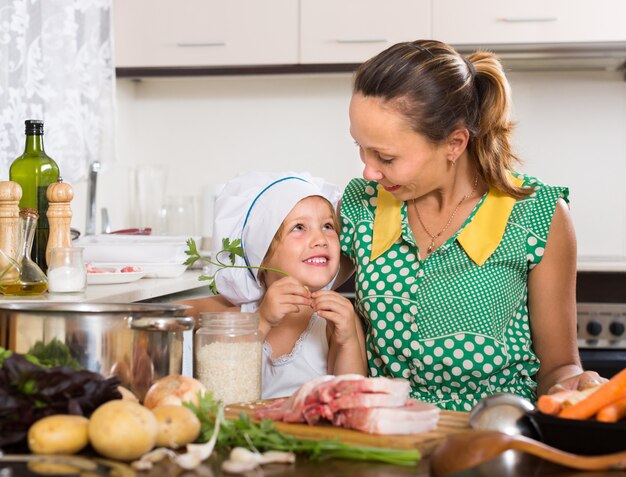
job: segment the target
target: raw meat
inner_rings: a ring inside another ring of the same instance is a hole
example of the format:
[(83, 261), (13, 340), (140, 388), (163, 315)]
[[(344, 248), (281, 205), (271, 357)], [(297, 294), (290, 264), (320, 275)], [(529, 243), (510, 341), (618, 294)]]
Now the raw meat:
[(359, 375), (344, 375), (340, 376), (323, 376), (310, 381), (301, 386), (291, 397), (278, 400), (255, 411), (256, 417), (260, 419), (267, 418), (292, 423), (306, 422), (310, 425), (327, 423), (374, 434), (406, 434), (424, 432), (435, 429), (439, 416), (439, 409), (433, 405), (412, 399), (408, 399), (410, 385), (407, 380), (384, 378), (365, 378)]
[(343, 395), (333, 400), (328, 404), (333, 414), (338, 411), (346, 409), (361, 408), (384, 407), (401, 407), (406, 404), (408, 397), (407, 395), (397, 395), (381, 393), (353, 393)]
[(439, 415), (439, 409), (431, 404), (415, 400), (410, 400), (408, 405), (403, 407), (389, 407), (355, 408), (338, 412), (333, 419), (332, 424), (372, 434), (410, 434), (430, 431), (436, 427)]

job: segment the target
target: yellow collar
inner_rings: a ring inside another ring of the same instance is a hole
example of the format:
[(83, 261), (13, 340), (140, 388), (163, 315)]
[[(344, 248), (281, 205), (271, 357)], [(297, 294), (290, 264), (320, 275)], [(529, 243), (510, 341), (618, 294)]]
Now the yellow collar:
[[(504, 233), (508, 219), (517, 200), (492, 187), (489, 191), (483, 203), (469, 224), (462, 230), (457, 239), (467, 254), (477, 265), (482, 266), (498, 247)], [(370, 261), (374, 260), (387, 251), (396, 240), (401, 236), (402, 231), (401, 208), (403, 203), (399, 201), (379, 184), (378, 189), (377, 203), (374, 220), (372, 246)], [(522, 178), (512, 177), (512, 182), (519, 187), (524, 182)]]

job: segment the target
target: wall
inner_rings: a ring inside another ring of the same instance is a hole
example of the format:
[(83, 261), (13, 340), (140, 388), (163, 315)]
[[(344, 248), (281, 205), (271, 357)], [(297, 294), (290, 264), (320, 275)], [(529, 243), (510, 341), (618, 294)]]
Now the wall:
[[(191, 195), (200, 197), (203, 185), (221, 183), (236, 174), (253, 168), (307, 170), (344, 186), (351, 177), (360, 175), (361, 169), (356, 148), (349, 134), (348, 109), (351, 78), (349, 74), (320, 75), (228, 77), (133, 80), (124, 79), (117, 82), (118, 114), (118, 161), (100, 173), (97, 208), (108, 207), (113, 229), (149, 225), (137, 223), (132, 202), (132, 172), (136, 166), (161, 165), (167, 174), (166, 195)], [(572, 209), (579, 240), (579, 255), (609, 258), (616, 256), (626, 257), (626, 209), (621, 182), (626, 175), (626, 85), (619, 72), (513, 72), (508, 76), (512, 84), (517, 123), (516, 139), (519, 153), (526, 163), (520, 168), (548, 182), (570, 185)], [(84, 231), (85, 184), (76, 184), (75, 226)]]

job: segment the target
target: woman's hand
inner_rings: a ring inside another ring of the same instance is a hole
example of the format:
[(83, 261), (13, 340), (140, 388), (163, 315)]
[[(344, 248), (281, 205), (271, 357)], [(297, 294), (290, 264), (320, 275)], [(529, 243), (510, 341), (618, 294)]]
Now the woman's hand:
[(552, 394), (560, 391), (569, 390), (583, 390), (588, 388), (608, 381), (607, 379), (600, 376), (595, 371), (585, 371), (581, 373), (564, 379), (559, 381), (548, 389), (547, 394)]
[(266, 329), (261, 325), (260, 327), (265, 334), (272, 328), (278, 325), (287, 314), (300, 312), (302, 306), (311, 306), (311, 295), (308, 289), (301, 283), (293, 277), (284, 277), (274, 282), (267, 290), (259, 306), (258, 312), (260, 313), (262, 321), (266, 323)]

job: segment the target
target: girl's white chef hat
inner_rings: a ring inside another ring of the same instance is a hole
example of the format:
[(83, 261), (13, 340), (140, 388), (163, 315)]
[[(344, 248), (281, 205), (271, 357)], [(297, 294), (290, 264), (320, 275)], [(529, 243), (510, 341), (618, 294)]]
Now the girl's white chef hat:
[[(262, 172), (256, 171), (243, 174), (227, 182), (215, 201), (213, 240), (211, 257), (214, 262), (216, 255), (223, 247), (222, 242), (225, 237), (232, 242), (240, 238), (244, 257), (236, 256), (235, 265), (246, 266), (260, 266), (276, 233), (287, 215), (301, 199), (311, 196), (321, 196), (327, 199), (335, 209), (340, 197), (340, 189), (335, 185), (307, 173), (283, 172)], [(257, 278), (259, 270), (242, 268), (225, 268), (215, 274), (215, 282), (218, 292), (235, 305), (252, 304), (261, 300), (264, 290)], [(231, 264), (227, 253), (222, 253), (219, 258), (222, 262)], [(211, 275), (217, 271), (216, 266), (211, 266)]]

